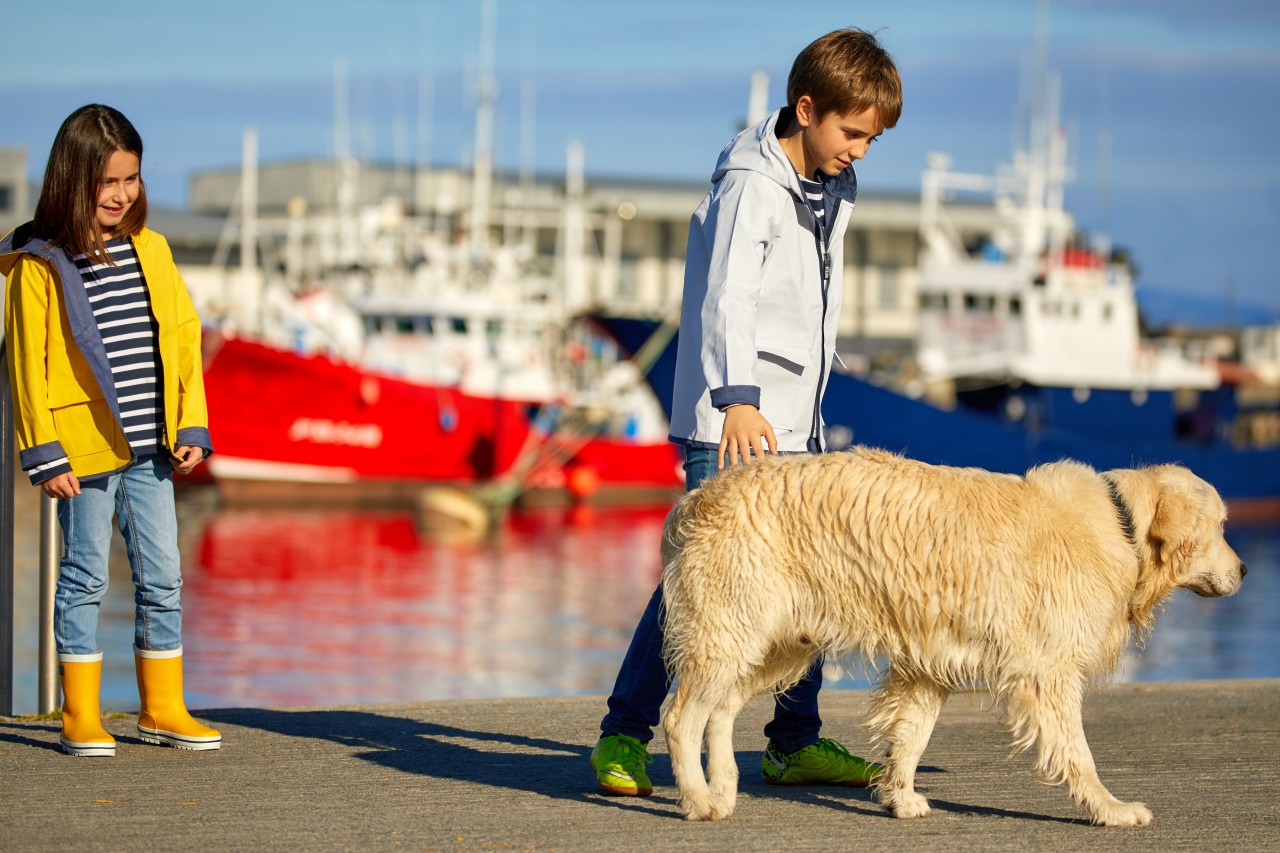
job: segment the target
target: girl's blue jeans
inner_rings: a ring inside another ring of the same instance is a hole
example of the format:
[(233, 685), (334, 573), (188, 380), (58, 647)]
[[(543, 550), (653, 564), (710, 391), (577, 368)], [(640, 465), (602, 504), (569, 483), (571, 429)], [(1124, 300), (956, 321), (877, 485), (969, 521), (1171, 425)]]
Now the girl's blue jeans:
[[(624, 659), (608, 702), (609, 711), (601, 723), (601, 730), (604, 735), (623, 734), (648, 742), (652, 737), (652, 731), (659, 721), (661, 707), (671, 685), (662, 655), (662, 637), (661, 624), (664, 610), (662, 588), (659, 583), (641, 618)], [(818, 741), (822, 722), (819, 716), (817, 696), (822, 684), (822, 662), (819, 658), (800, 682), (785, 695), (776, 698), (774, 718), (764, 728), (765, 735), (776, 742), (784, 754), (796, 751)], [(686, 490), (692, 490), (717, 473), (715, 450), (685, 449)]]
[(81, 495), (56, 502), (64, 543), (54, 609), (56, 647), (59, 654), (93, 654), (98, 651), (96, 640), (100, 603), (108, 587), (108, 568), (113, 516), (117, 518), (132, 571), (135, 594), (135, 647), (145, 650), (167, 651), (181, 648), (182, 611), (180, 601), (181, 578), (172, 467), (163, 455), (155, 454), (140, 457), (125, 470), (81, 483)]

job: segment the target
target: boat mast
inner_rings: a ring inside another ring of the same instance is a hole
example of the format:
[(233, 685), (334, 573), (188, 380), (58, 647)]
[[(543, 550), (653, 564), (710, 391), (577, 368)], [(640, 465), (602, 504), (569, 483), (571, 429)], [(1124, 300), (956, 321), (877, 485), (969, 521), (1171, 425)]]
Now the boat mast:
[(573, 313), (586, 307), (588, 300), (584, 260), (586, 219), (584, 205), (585, 180), (584, 175), (584, 147), (579, 141), (575, 140), (568, 145), (566, 156), (566, 171), (563, 248), (564, 253), (563, 268), (564, 277), (563, 292), (564, 308), (567, 313)]
[(240, 197), (241, 241), (240, 250), (239, 291), (235, 308), (241, 327), (258, 330), (260, 301), (257, 261), (258, 153), (258, 139), (256, 129), (250, 128), (244, 131), (242, 142), (242, 163)]
[(488, 248), (492, 179), (492, 146), (494, 101), (497, 92), (494, 77), (495, 0), (484, 0), (482, 5), (479, 77), (476, 88), (477, 103), (472, 188), (472, 203), (470, 213), (470, 238), (473, 257), (484, 257)]
[(768, 114), (768, 97), (769, 77), (766, 71), (759, 69), (752, 74), (749, 94), (746, 126), (750, 127), (764, 120)]
[(341, 268), (349, 268), (357, 261), (358, 251), (355, 210), (358, 175), (358, 165), (350, 150), (349, 135), (349, 93), (346, 60), (339, 60), (335, 66), (335, 159), (338, 176), (337, 187), (338, 263)]

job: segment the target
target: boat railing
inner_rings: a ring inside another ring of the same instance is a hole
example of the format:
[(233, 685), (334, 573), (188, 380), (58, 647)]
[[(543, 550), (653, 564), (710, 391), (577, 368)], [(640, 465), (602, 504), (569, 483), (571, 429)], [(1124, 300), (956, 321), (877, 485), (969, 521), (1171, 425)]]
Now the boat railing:
[(13, 479), (15, 474), (11, 469), (14, 452), (13, 421), (9, 388), (10, 383), (3, 334), (0, 330), (0, 479), (0, 569), (0, 715), (12, 715), (13, 707), (14, 576), (13, 572), (14, 546)]
[[(14, 480), (18, 473), (14, 460), (16, 447), (7, 355), (3, 334), (0, 330), (0, 715), (12, 717), (13, 709), (15, 607), (14, 558)], [(53, 636), (53, 606), (58, 564), (54, 500), (41, 492), (40, 529), (41, 544), (40, 551), (38, 713), (47, 714), (53, 711), (57, 701), (56, 654)]]

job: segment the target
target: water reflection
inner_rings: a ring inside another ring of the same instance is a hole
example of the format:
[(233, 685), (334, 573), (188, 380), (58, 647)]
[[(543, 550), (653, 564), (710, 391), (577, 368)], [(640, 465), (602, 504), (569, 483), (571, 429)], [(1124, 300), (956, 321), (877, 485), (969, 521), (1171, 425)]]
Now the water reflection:
[(200, 539), (185, 590), (187, 645), (204, 651), (190, 676), (193, 704), (289, 705), (448, 698), (600, 693), (616, 673), (620, 653), (660, 573), (656, 546), (665, 510), (600, 511), (582, 508), (531, 512), (516, 515), (485, 541), (438, 543), (421, 537), (410, 514), (340, 510), (222, 511), (211, 518)]
[[(665, 509), (608, 509), (544, 510), (516, 514), (484, 541), (435, 541), (420, 532), (410, 512), (299, 509), (217, 510), (209, 491), (187, 491), (179, 502), (184, 555), (188, 700), (193, 707), (282, 706), (490, 697), (607, 694), (637, 619), (659, 577), (658, 540)], [(1251, 569), (1240, 596), (1214, 601), (1179, 592), (1172, 597), (1145, 650), (1127, 653), (1120, 676), (1124, 681), (1280, 677), (1280, 627), (1273, 615), (1280, 607), (1280, 525), (1233, 526), (1228, 537)], [(131, 656), (132, 593), (127, 562), (119, 549), (112, 562), (112, 584), (103, 606), (100, 644), (105, 652), (104, 705), (120, 710), (137, 708)], [(15, 572), (18, 582), (15, 711), (35, 710), (35, 545), (20, 533)], [(35, 536), (35, 510), (19, 505), (19, 529)], [(864, 688), (868, 683), (861, 671), (830, 686)]]

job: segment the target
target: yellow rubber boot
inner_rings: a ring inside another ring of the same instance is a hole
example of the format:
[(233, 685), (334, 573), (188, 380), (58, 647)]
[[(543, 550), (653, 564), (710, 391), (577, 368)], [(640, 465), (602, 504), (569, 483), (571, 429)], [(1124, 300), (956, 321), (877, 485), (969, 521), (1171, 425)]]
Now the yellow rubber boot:
[(60, 744), (66, 754), (81, 756), (115, 756), (116, 741), (103, 729), (100, 708), (100, 687), (103, 654), (99, 652), (91, 655), (59, 655), (58, 659), (63, 698)]
[(183, 696), (182, 650), (162, 651), (148, 651), (135, 648), (135, 661), (141, 706), (137, 726), (140, 738), (145, 742), (192, 750), (211, 750), (220, 748), (222, 739), (220, 733), (196, 721), (186, 709)]

